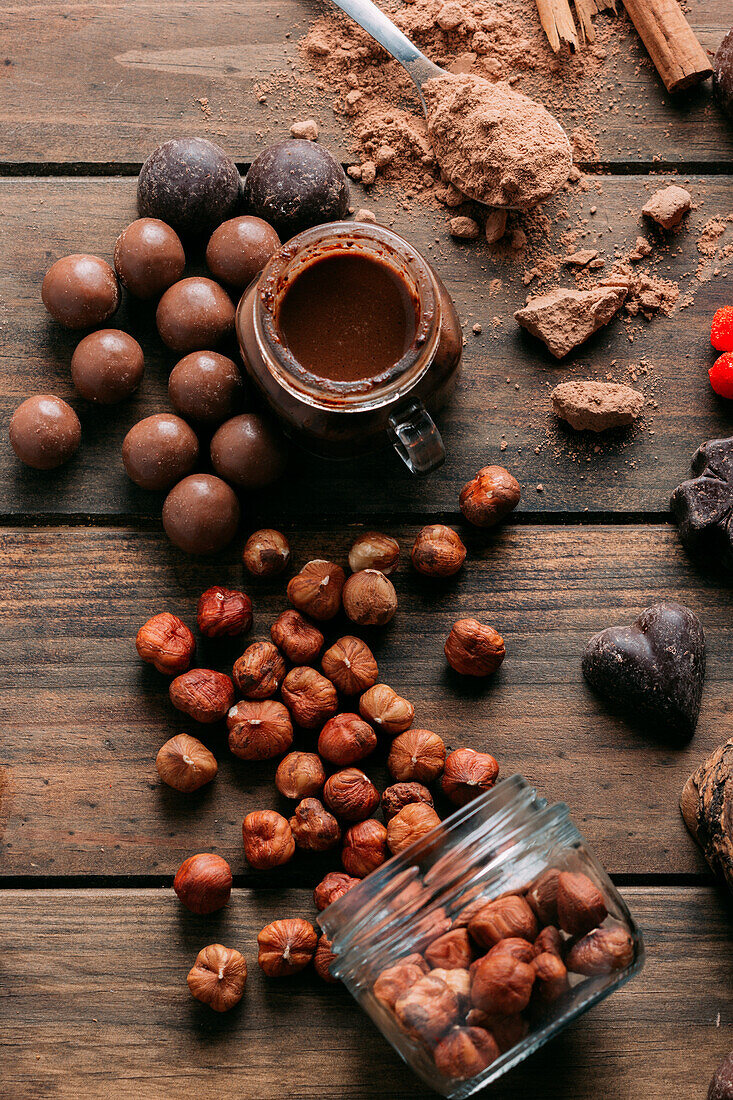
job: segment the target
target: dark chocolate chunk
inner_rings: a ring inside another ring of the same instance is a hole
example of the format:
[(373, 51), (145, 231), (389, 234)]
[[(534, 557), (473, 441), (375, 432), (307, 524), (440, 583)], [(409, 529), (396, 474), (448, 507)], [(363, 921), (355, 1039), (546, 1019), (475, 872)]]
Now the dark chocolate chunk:
[(238, 202), (241, 182), (236, 163), (218, 146), (205, 138), (194, 137), (170, 140), (158, 146), (144, 162), (138, 179), (138, 209), (141, 216), (158, 218), (180, 232), (194, 234), (209, 232), (231, 215)]
[(680, 538), (687, 549), (702, 555), (713, 565), (719, 564), (733, 570), (733, 437), (724, 439), (711, 440), (701, 445), (693, 456), (692, 467), (693, 478), (681, 483), (671, 497), (671, 508), (679, 529)]
[(349, 196), (348, 182), (342, 167), (325, 148), (305, 139), (287, 139), (265, 149), (254, 161), (245, 179), (243, 197), (249, 213), (261, 218), (273, 226), (283, 241), (311, 226), (345, 218), (348, 212)]
[(728, 117), (733, 119), (733, 27), (722, 40), (713, 60), (713, 92), (721, 107)]

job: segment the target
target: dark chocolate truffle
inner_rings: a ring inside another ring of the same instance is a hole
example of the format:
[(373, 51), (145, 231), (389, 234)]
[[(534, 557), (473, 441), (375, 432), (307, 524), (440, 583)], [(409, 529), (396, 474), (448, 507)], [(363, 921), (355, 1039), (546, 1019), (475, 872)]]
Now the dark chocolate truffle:
[(348, 212), (349, 198), (348, 182), (342, 167), (324, 147), (304, 139), (288, 139), (272, 145), (258, 155), (247, 174), (243, 190), (243, 197), (248, 211), (274, 226), (283, 242), (310, 226), (345, 218)]
[(117, 239), (114, 250), (114, 265), (121, 282), (134, 296), (143, 299), (157, 297), (181, 278), (185, 265), (185, 253), (179, 237), (170, 226), (155, 218), (141, 218), (133, 222), (122, 231)]
[(123, 442), (122, 455), (124, 466), (131, 480), (144, 489), (153, 490), (166, 490), (190, 472), (198, 459), (199, 447), (197, 436), (186, 422), (173, 414), (162, 413), (152, 415), (140, 421), (131, 428)]
[(733, 570), (733, 437), (708, 441), (699, 447), (692, 459), (693, 478), (683, 482), (675, 489), (671, 499), (671, 509), (678, 526), (680, 538), (690, 552), (697, 554), (713, 567), (719, 565)]
[(280, 240), (276, 232), (268, 223), (257, 217), (243, 216), (226, 221), (215, 230), (209, 241), (206, 252), (206, 261), (210, 271), (215, 278), (242, 291), (257, 276), (280, 245)]
[(156, 320), (159, 333), (165, 344), (174, 351), (186, 352), (208, 348), (216, 344), (233, 331), (235, 308), (227, 293), (214, 281), (203, 277), (192, 277), (181, 280), (168, 289), (161, 298), (156, 311)]
[(180, 232), (194, 234), (209, 232), (232, 213), (238, 201), (241, 182), (236, 164), (221, 148), (205, 138), (194, 137), (170, 140), (158, 146), (143, 163), (138, 182), (138, 209), (141, 216), (158, 218)]
[(120, 298), (119, 285), (114, 270), (102, 258), (85, 254), (73, 254), (57, 260), (46, 274), (42, 284), (41, 294), (44, 305), (53, 318), (67, 328), (76, 329), (96, 326), (105, 322), (118, 309)]
[(211, 457), (214, 468), (222, 477), (239, 486), (249, 489), (259, 489), (272, 483), (283, 474), (287, 461), (287, 450), (282, 436), (276, 428), (257, 414), (241, 414), (225, 422), (215, 433), (211, 442)]
[(233, 490), (221, 479), (209, 474), (193, 474), (180, 481), (169, 493), (164, 503), (162, 517), (165, 530), (171, 541), (186, 552), (193, 554), (210, 554), (221, 550), (234, 538), (239, 523), (240, 511), (238, 500)]
[(77, 451), (81, 438), (81, 425), (75, 412), (65, 401), (54, 395), (37, 395), (27, 399), (16, 409), (11, 419), (9, 428), (10, 442), (18, 458), (27, 465), (37, 469), (46, 470), (53, 469), (67, 462)]
[(168, 393), (172, 405), (179, 414), (187, 419), (201, 424), (212, 425), (218, 424), (230, 417), (237, 411), (243, 394), (243, 384), (240, 372), (233, 360), (218, 353), (209, 351), (195, 351), (186, 356), (177, 363), (169, 376)]
[(724, 112), (733, 120), (733, 27), (722, 40), (713, 60), (713, 89), (715, 96)]
[(113, 404), (130, 396), (137, 388), (142, 380), (144, 368), (143, 350), (135, 339), (123, 331), (114, 329), (102, 329), (87, 335), (77, 346), (71, 359), (71, 375), (75, 387), (81, 396), (90, 401), (105, 404)]

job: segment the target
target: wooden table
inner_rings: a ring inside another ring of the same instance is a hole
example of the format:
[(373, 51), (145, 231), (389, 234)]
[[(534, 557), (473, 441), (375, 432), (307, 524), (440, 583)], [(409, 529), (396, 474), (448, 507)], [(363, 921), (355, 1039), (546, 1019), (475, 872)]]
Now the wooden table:
[[(733, 729), (733, 640), (730, 589), (688, 561), (669, 522), (668, 500), (698, 442), (733, 431), (732, 405), (717, 401), (706, 383), (712, 310), (732, 299), (733, 279), (710, 278), (683, 312), (643, 327), (631, 346), (624, 325), (610, 326), (559, 371), (510, 321), (527, 288), (506, 270), (499, 294), (487, 297), (493, 262), (485, 248), (449, 242), (441, 213), (369, 199), (370, 207), (432, 255), (467, 325), (465, 364), (457, 394), (442, 422), (450, 458), (435, 476), (417, 483), (386, 453), (352, 468), (299, 460), (283, 486), (245, 503), (246, 527), (271, 523), (288, 531), (297, 563), (319, 555), (342, 561), (359, 524), (384, 527), (407, 549), (417, 529), (430, 520), (458, 523), (457, 490), (485, 462), (506, 463), (524, 484), (522, 504), (509, 525), (487, 537), (468, 530), (469, 563), (456, 582), (433, 587), (400, 569), (398, 618), (376, 644), (382, 676), (414, 701), (420, 724), (498, 756), (504, 775), (519, 770), (549, 798), (566, 800), (587, 838), (622, 890), (645, 933), (649, 958), (644, 973), (493, 1090), (496, 1098), (524, 1095), (571, 1100), (685, 1100), (703, 1096), (711, 1071), (733, 1044), (733, 962), (730, 909), (681, 823), (677, 798), (688, 773)], [(257, 930), (277, 915), (314, 915), (310, 891), (320, 872), (301, 857), (280, 873), (253, 875), (245, 870), (239, 828), (245, 811), (275, 804), (271, 767), (231, 760), (218, 730), (209, 739), (222, 763), (216, 783), (188, 801), (160, 784), (152, 762), (162, 741), (189, 726), (168, 704), (165, 682), (134, 653), (134, 632), (151, 613), (166, 606), (192, 622), (197, 595), (212, 582), (243, 583), (237, 547), (213, 562), (194, 562), (171, 548), (159, 529), (160, 499), (131, 487), (117, 458), (122, 437), (135, 419), (166, 407), (165, 382), (174, 357), (163, 354), (147, 311), (123, 306), (120, 319), (142, 338), (148, 363), (144, 387), (128, 405), (84, 414), (84, 444), (77, 459), (53, 477), (20, 468), (2, 443), (0, 837), (0, 1092), (6, 1098), (411, 1097), (427, 1094), (341, 988), (323, 987), (313, 973), (282, 983), (264, 981), (255, 962)], [(2, 424), (30, 392), (72, 393), (67, 362), (75, 339), (50, 322), (40, 305), (40, 282), (51, 261), (70, 251), (110, 253), (118, 231), (134, 216), (135, 174), (150, 149), (163, 138), (197, 131), (217, 139), (243, 164), (306, 110), (321, 119), (322, 139), (347, 162), (351, 152), (323, 97), (301, 105), (273, 92), (262, 106), (253, 95), (253, 77), (284, 69), (313, 13), (312, 0), (88, 1), (0, 2), (0, 332)], [(690, 218), (687, 259), (671, 255), (669, 278), (684, 271), (696, 232), (709, 216), (730, 213), (733, 136), (703, 88), (672, 105), (652, 72), (630, 61), (607, 77), (616, 103), (598, 140), (602, 191), (588, 193), (607, 255), (638, 231), (638, 211), (660, 172), (689, 185), (699, 205)], [(708, 639), (709, 667), (698, 732), (689, 747), (675, 748), (649, 740), (598, 703), (583, 684), (579, 657), (589, 634), (664, 597), (680, 599), (701, 615)], [(549, 388), (585, 362), (596, 376), (645, 356), (658, 405), (651, 426), (625, 446), (543, 445)], [(184, 979), (198, 948), (216, 939), (238, 945), (251, 966), (245, 1003), (221, 1019), (191, 1000)], [(505, 635), (508, 658), (492, 682), (467, 690), (445, 673), (441, 640), (461, 614), (487, 619)], [(197, 850), (216, 850), (232, 862), (236, 884), (230, 907), (206, 922), (186, 915), (171, 894), (171, 876), (183, 858)], [(715, 49), (730, 21), (730, 0), (692, 0), (690, 18), (705, 47)], [(249, 585), (256, 605), (255, 637), (264, 636), (283, 601), (281, 585)], [(200, 654), (224, 668), (237, 647)]]

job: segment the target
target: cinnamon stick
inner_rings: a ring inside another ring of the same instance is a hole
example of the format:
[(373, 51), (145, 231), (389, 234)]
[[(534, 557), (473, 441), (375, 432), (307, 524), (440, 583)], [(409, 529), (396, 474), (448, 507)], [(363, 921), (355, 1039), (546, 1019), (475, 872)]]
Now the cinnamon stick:
[(676, 0), (623, 0), (626, 9), (669, 92), (681, 91), (707, 79), (712, 73), (712, 66), (680, 8)]
[(562, 43), (568, 44), (573, 52), (578, 48), (578, 39), (577, 32), (568, 0), (536, 0), (541, 23), (553, 51), (558, 54)]
[(592, 16), (606, 9), (612, 9), (615, 13), (615, 0), (575, 0), (575, 5), (578, 18), (581, 42), (584, 44), (588, 42), (593, 43), (597, 40), (592, 20)]

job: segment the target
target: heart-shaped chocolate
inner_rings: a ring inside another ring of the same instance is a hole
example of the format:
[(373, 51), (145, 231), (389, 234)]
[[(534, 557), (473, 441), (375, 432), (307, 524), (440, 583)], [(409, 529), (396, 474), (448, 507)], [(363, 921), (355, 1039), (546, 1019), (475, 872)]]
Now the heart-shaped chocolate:
[(703, 628), (697, 616), (687, 608), (675, 602), (662, 602), (648, 607), (631, 626), (610, 627), (593, 636), (586, 645), (582, 666), (584, 676), (593, 688), (632, 716), (650, 721), (658, 730), (683, 738), (689, 738), (695, 729), (699, 712), (705, 669), (705, 642)]

